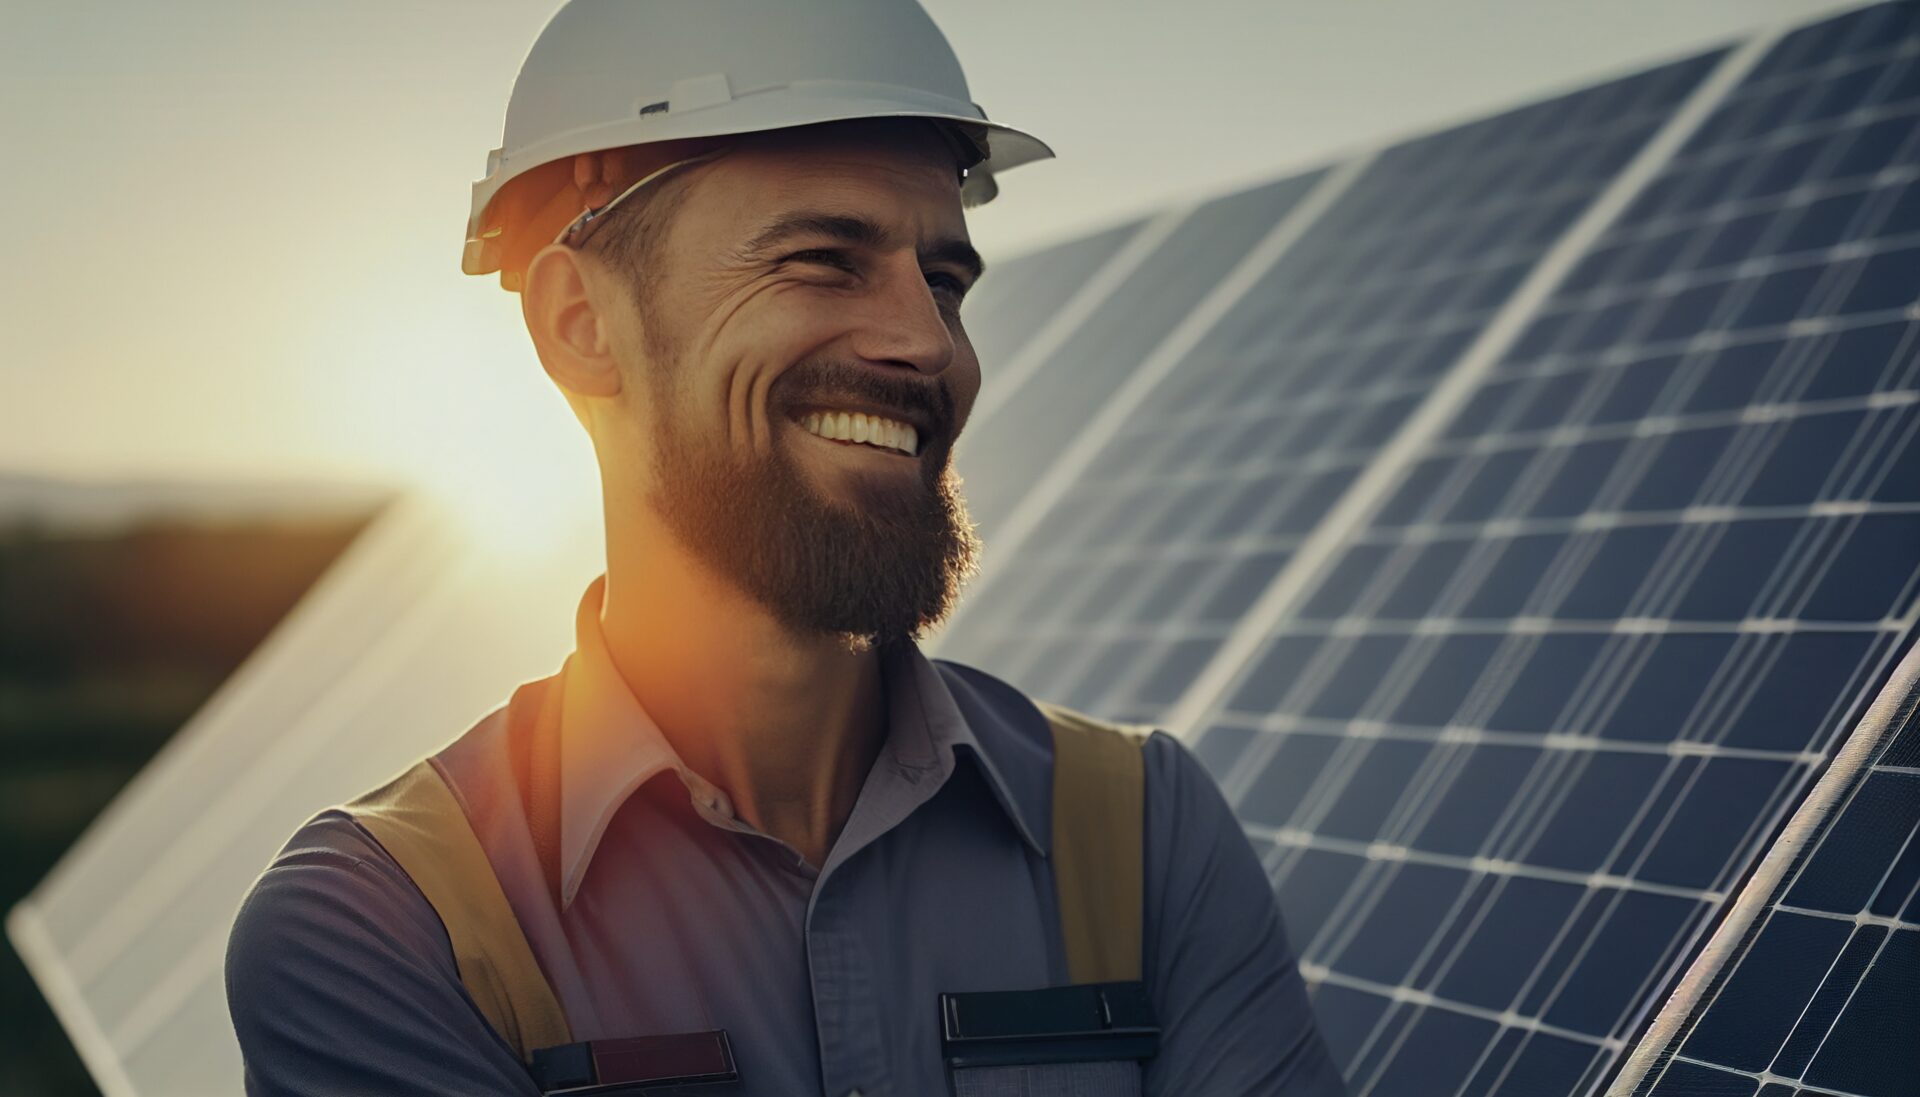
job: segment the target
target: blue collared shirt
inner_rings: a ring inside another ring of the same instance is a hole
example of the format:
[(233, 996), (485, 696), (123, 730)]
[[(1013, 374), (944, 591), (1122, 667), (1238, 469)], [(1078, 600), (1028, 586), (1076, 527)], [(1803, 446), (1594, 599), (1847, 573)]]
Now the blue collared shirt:
[[(883, 659), (887, 737), (824, 864), (814, 868), (793, 848), (737, 819), (724, 792), (689, 769), (639, 705), (607, 655), (598, 625), (602, 582), (581, 600), (574, 652), (557, 675), (529, 685), (432, 759), (465, 809), (577, 1040), (727, 1029), (742, 1078), (718, 1094), (918, 1097), (948, 1092), (936, 1004), (940, 992), (1025, 989), (1069, 983), (1049, 858), (1052, 748), (1044, 718), (1013, 688), (976, 670), (929, 660), (909, 645)], [(227, 960), (228, 998), (253, 1094), (536, 1094), (526, 1070), (465, 994), (440, 920), (396, 863), (345, 812), (325, 811), (300, 829), (250, 892), (232, 933)], [(1146, 743), (1145, 979), (1165, 1035), (1144, 1079), (1147, 1094), (1327, 1097), (1344, 1089), (1315, 1028), (1266, 874), (1214, 782), (1176, 739), (1157, 732)], [(526, 794), (529, 760), (548, 748), (558, 773), (558, 802), (546, 823)]]

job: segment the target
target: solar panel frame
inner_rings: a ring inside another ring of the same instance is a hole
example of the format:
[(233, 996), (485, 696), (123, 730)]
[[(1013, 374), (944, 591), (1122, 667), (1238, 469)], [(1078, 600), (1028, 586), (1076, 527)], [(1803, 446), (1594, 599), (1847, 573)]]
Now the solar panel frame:
[[(1840, 995), (1850, 1000), (1872, 973), (1875, 961), (1897, 934), (1920, 934), (1920, 880), (1892, 876), (1892, 866), (1920, 857), (1920, 792), (1914, 763), (1920, 760), (1920, 646), (1912, 646), (1745, 884), (1699, 958), (1668, 999), (1609, 1089), (1610, 1097), (1680, 1096), (1713, 1086), (1715, 1092), (1752, 1094), (1770, 1086), (1789, 1092), (1803, 1083), (1842, 1097), (1890, 1097), (1892, 1088), (1834, 1088), (1830, 1079), (1810, 1077), (1826, 1040), (1842, 1014)], [(1896, 853), (1882, 859), (1889, 869), (1870, 879), (1848, 874), (1868, 886), (1854, 902), (1826, 902), (1805, 893), (1837, 834), (1882, 820), (1869, 818), (1881, 807), (1892, 807), (1905, 823), (1890, 834)], [(1749, 964), (1763, 961), (1773, 968), (1794, 964), (1805, 968), (1798, 995), (1773, 990), (1771, 997), (1786, 1004), (1825, 997), (1834, 1014), (1809, 1028), (1805, 1013), (1776, 1014), (1792, 1024), (1759, 1034), (1751, 1012), (1758, 989)], [(1793, 920), (1831, 929), (1833, 939), (1823, 952), (1809, 940), (1770, 947)], [(1722, 1013), (1741, 1029), (1730, 1045), (1724, 1039), (1705, 1049), (1697, 1047), (1702, 1026), (1712, 1026)], [(1882, 779), (1906, 784), (1887, 798), (1867, 794), (1869, 786)], [(1920, 1003), (1908, 990), (1909, 1034)], [(1764, 1056), (1758, 1062), (1736, 1063), (1733, 1050)], [(1881, 1018), (1883, 1028), (1900, 1031), (1899, 1017)], [(1860, 954), (1857, 965), (1840, 964), (1849, 950)], [(1781, 1070), (1781, 1058), (1791, 1054), (1795, 1061)]]

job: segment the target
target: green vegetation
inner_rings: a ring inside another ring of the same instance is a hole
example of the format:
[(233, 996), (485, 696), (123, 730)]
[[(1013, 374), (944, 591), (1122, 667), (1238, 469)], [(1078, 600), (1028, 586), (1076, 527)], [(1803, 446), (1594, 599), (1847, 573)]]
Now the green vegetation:
[[(0, 851), (0, 910), (9, 907), (33, 888), (92, 819), (250, 652), (362, 527), (365, 518), (343, 521), (152, 522), (112, 533), (78, 534), (30, 527), (0, 528)], [(98, 1093), (12, 948), (0, 946), (0, 1093), (61, 1096)]]

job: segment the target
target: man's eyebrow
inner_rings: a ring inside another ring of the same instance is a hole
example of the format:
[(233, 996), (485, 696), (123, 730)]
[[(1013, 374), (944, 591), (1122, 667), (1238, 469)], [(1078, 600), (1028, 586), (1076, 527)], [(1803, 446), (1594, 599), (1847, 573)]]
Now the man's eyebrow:
[[(793, 237), (805, 235), (831, 238), (851, 245), (883, 250), (891, 243), (891, 235), (884, 227), (865, 217), (816, 211), (802, 210), (781, 216), (760, 229), (742, 248), (743, 255), (757, 256)], [(973, 281), (977, 281), (986, 268), (985, 262), (968, 241), (958, 238), (945, 238), (935, 242), (918, 254), (922, 260), (951, 263), (967, 271)]]

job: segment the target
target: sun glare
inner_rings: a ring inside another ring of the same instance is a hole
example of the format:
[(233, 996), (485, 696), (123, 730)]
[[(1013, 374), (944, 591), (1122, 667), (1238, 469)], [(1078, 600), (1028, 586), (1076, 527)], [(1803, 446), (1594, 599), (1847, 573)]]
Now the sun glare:
[[(459, 516), (469, 535), (488, 550), (524, 558), (574, 550), (559, 542), (579, 537), (598, 515), (597, 476), (590, 445), (543, 371), (522, 325), (515, 297), (472, 280), (449, 279), (447, 286), (413, 287), (404, 294), (355, 287), (340, 311), (316, 310), (316, 314), (354, 316), (363, 322), (314, 333), (305, 350), (316, 358), (301, 375), (311, 412), (303, 422), (325, 436), (313, 440), (341, 457), (341, 467), (356, 476), (374, 475), (430, 496)], [(328, 363), (364, 363), (379, 362), (379, 369), (328, 370)], [(341, 383), (344, 373), (372, 381)]]

